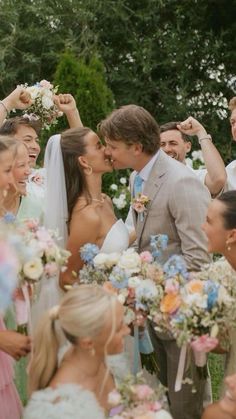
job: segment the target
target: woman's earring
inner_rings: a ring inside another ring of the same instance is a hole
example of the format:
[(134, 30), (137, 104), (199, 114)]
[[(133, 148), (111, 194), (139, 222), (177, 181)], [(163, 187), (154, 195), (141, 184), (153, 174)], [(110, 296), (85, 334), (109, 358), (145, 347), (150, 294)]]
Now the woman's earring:
[(230, 244), (226, 241), (226, 247), (229, 252), (231, 249), (231, 248)]
[(93, 172), (93, 170), (91, 166), (88, 166), (88, 168), (86, 168), (86, 175), (88, 175), (88, 176), (92, 174)]
[(95, 356), (95, 352), (96, 353), (94, 348), (91, 348), (90, 350), (90, 354), (93, 358)]

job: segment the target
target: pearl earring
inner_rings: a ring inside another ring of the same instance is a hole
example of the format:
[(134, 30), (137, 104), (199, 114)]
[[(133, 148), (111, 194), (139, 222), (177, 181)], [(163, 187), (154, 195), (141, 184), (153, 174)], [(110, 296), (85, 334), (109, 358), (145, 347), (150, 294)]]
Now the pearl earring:
[(226, 247), (229, 252), (231, 249), (231, 248), (230, 244), (226, 241)]

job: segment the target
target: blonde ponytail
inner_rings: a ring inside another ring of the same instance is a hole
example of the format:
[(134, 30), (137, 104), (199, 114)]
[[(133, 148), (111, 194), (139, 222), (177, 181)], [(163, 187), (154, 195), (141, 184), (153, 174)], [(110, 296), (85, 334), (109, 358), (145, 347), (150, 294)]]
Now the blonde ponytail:
[[(59, 337), (56, 332), (55, 323), (57, 319), (60, 327), (63, 331), (67, 339), (73, 344), (79, 344), (80, 338), (90, 337), (93, 338), (99, 334), (104, 326), (108, 315), (112, 315), (112, 329), (106, 347), (114, 335), (115, 325), (115, 302), (117, 299), (115, 295), (107, 293), (102, 287), (94, 285), (80, 285), (76, 288), (72, 288), (63, 299), (60, 306), (54, 307), (46, 314), (40, 323), (34, 339), (34, 349), (33, 358), (30, 366), (29, 383), (29, 390), (30, 394), (34, 391), (47, 387), (55, 373), (57, 368), (57, 358), (59, 346)], [(104, 347), (104, 356), (106, 349)]]
[(56, 317), (52, 310), (54, 310), (55, 314), (55, 307), (45, 314), (39, 323), (37, 331), (34, 338), (34, 348), (32, 361), (31, 361), (29, 370), (28, 391), (30, 396), (34, 391), (47, 387), (55, 373), (57, 368), (57, 358), (59, 346), (59, 339), (57, 335), (55, 324)]

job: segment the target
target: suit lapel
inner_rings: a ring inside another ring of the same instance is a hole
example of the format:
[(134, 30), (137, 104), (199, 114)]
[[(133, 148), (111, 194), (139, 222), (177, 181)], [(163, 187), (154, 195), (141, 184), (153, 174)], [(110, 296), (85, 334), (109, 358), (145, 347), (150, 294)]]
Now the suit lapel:
[(148, 179), (145, 184), (143, 194), (147, 196), (150, 201), (146, 209), (143, 214), (139, 214), (136, 221), (136, 231), (138, 242), (140, 241), (145, 225), (150, 210), (152, 206), (157, 194), (163, 183), (165, 179), (165, 174), (167, 170), (167, 166), (166, 161), (168, 158), (162, 150), (159, 150), (159, 153), (155, 163), (154, 164)]

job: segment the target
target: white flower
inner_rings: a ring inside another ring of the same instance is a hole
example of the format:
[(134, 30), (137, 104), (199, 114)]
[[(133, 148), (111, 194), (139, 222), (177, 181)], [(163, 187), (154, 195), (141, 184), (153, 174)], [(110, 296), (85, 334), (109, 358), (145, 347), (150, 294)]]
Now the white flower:
[(37, 280), (42, 276), (43, 272), (43, 266), (41, 260), (42, 259), (36, 258), (26, 263), (25, 263), (23, 267), (23, 272), (25, 276), (26, 277), (32, 280)]
[(46, 95), (45, 94), (42, 98), (42, 104), (45, 109), (49, 109), (53, 107), (54, 105), (52, 98)]
[(204, 163), (204, 160), (203, 155), (201, 150), (197, 150), (199, 151), (194, 151), (190, 154), (192, 154), (192, 157), (193, 161), (199, 160), (202, 163)]
[(194, 305), (199, 308), (207, 308), (207, 295), (203, 295), (196, 293), (192, 294), (187, 294), (184, 299), (184, 302), (190, 306)]
[(131, 288), (137, 288), (135, 287), (139, 286), (142, 281), (138, 276), (133, 276), (129, 278), (128, 283), (128, 287)]
[(118, 186), (115, 184), (111, 184), (110, 187), (111, 190), (116, 191), (118, 190)]
[(117, 298), (119, 302), (120, 302), (123, 306), (126, 300), (126, 297), (122, 294), (118, 294)]
[(158, 295), (158, 291), (155, 282), (150, 279), (146, 279), (142, 281), (141, 281), (140, 285), (136, 287), (136, 296), (138, 300), (147, 299), (153, 300)]
[(126, 207), (127, 203), (126, 199), (126, 195), (122, 193), (117, 199), (115, 196), (112, 200), (114, 204), (118, 209), (122, 209)]
[(141, 268), (141, 260), (139, 254), (132, 249), (128, 249), (127, 251), (123, 252), (120, 259), (118, 263), (118, 267), (127, 271), (131, 274), (134, 273), (139, 273)]
[(219, 326), (216, 324), (214, 324), (212, 328), (211, 327), (210, 337), (214, 338), (217, 337), (217, 336), (219, 332)]
[(120, 179), (120, 183), (123, 185), (126, 185), (126, 178), (125, 177), (121, 177)]
[(107, 258), (107, 254), (103, 253), (99, 253), (98, 256), (97, 254), (93, 260), (94, 264), (95, 267), (102, 268), (104, 269), (106, 265)]
[(154, 413), (154, 419), (170, 419), (173, 417), (165, 410), (162, 409), (158, 411), (159, 412)]
[(39, 94), (39, 88), (36, 86), (29, 86), (31, 87), (27, 87), (26, 90), (30, 95), (32, 100), (34, 101), (37, 97)]
[(110, 268), (118, 263), (119, 260), (121, 255), (119, 253), (113, 252), (114, 253), (107, 254), (107, 257), (105, 262), (105, 266), (108, 268)]
[(108, 395), (108, 403), (112, 406), (117, 406), (121, 401), (121, 394), (116, 390), (111, 391)]

